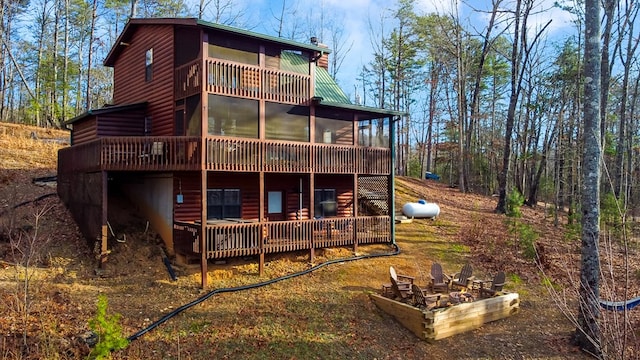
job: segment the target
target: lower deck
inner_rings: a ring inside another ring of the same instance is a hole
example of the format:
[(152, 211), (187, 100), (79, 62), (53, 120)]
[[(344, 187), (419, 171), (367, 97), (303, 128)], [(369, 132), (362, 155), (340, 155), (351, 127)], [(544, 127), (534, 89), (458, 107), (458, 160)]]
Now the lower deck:
[(208, 222), (205, 227), (205, 237), (201, 239), (201, 227), (200, 223), (174, 222), (174, 248), (177, 253), (187, 255), (202, 254), (200, 248), (204, 242), (205, 255), (207, 259), (217, 259), (233, 257), (314, 249), (318, 248), (342, 246), (356, 246), (360, 244), (387, 243), (392, 241), (390, 216), (364, 216), (360, 217), (340, 217), (310, 220), (260, 222), (237, 219), (217, 220)]

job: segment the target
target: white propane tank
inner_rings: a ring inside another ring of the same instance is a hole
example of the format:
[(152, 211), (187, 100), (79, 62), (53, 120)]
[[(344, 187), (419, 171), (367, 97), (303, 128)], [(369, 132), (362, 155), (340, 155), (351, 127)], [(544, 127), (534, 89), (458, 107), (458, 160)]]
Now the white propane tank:
[(402, 208), (402, 212), (405, 216), (413, 218), (434, 218), (438, 216), (440, 212), (439, 206), (435, 203), (429, 203), (424, 200), (420, 200), (417, 202), (406, 203)]

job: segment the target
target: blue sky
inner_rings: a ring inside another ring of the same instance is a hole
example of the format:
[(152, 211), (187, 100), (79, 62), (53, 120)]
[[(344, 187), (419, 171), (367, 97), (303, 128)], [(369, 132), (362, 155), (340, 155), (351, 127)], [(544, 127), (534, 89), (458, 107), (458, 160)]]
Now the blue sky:
[[(297, 32), (307, 32), (309, 36), (295, 39), (299, 41), (306, 41), (310, 35), (322, 37), (322, 33), (317, 27), (323, 13), (325, 27), (331, 24), (342, 30), (343, 52), (350, 47), (345, 60), (339, 68), (337, 79), (341, 86), (353, 101), (357, 83), (356, 79), (361, 69), (372, 60), (372, 37), (379, 37), (383, 26), (385, 34), (389, 32), (394, 25), (391, 14), (396, 5), (396, 1), (374, 0), (235, 0), (233, 10), (246, 10), (242, 27), (253, 31), (277, 36), (277, 22), (275, 18), (281, 14), (284, 4), (287, 15), (286, 27), (297, 27)], [(443, 15), (451, 15), (457, 7), (460, 19), (467, 29), (473, 28), (482, 33), (488, 22), (489, 15), (486, 11), (491, 9), (491, 0), (469, 0), (463, 4), (461, 0), (417, 0), (417, 11), (423, 13), (437, 13)], [(571, 13), (553, 7), (555, 0), (538, 0), (536, 10), (539, 14), (534, 14), (529, 22), (532, 29), (542, 26), (549, 19), (554, 19), (546, 31), (550, 38), (562, 39), (575, 33)], [(503, 0), (505, 7), (512, 8), (515, 0)], [(330, 38), (320, 40), (334, 48)], [(211, 13), (205, 13), (205, 20), (211, 20)], [(317, 30), (311, 30), (309, 23), (315, 23)], [(563, 0), (571, 4), (576, 0)], [(469, 5), (475, 6), (475, 12)], [(192, 0), (196, 5), (199, 0)]]

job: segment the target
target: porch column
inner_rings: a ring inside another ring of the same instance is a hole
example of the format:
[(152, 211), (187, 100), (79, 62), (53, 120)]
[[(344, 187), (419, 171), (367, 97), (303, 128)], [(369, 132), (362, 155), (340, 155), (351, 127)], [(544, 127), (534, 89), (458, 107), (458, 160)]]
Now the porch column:
[(264, 173), (262, 170), (259, 174), (259, 223), (262, 224), (262, 232), (260, 233), (259, 246), (260, 250), (259, 257), (259, 275), (262, 276), (264, 271), (264, 263), (265, 257), (264, 250), (265, 236), (264, 232), (266, 227), (265, 220), (265, 213), (264, 208), (265, 204), (264, 197), (264, 193), (265, 188), (264, 183)]
[[(207, 234), (206, 230), (207, 222), (207, 166), (206, 168), (207, 161), (206, 157), (207, 151), (208, 119), (208, 94), (204, 91), (200, 91), (201, 116), (200, 123), (200, 151), (201, 193), (200, 238), (201, 264), (201, 277), (202, 281), (201, 285), (204, 290), (207, 286), (208, 277), (207, 258)], [(206, 84), (206, 57), (203, 49), (208, 49), (208, 32), (200, 31), (201, 37), (199, 55), (201, 62), (200, 66), (203, 70), (200, 75), (202, 84)]]
[(207, 275), (208, 271), (207, 264), (207, 251), (206, 246), (207, 242), (206, 240), (207, 234), (206, 230), (207, 218), (207, 171), (203, 170), (201, 173), (201, 212), (200, 219), (201, 217), (200, 228), (199, 234), (200, 232), (199, 246), (201, 254), (201, 286), (204, 290), (207, 286)]
[(353, 195), (352, 210), (354, 221), (352, 228), (354, 245), (354, 253), (357, 253), (358, 244), (357, 229), (357, 211), (358, 205), (357, 207), (358, 197), (358, 175), (357, 173), (353, 175)]
[(390, 137), (389, 141), (390, 155), (390, 163), (389, 168), (390, 174), (388, 177), (389, 184), (388, 185), (389, 198), (388, 196), (389, 206), (388, 204), (390, 215), (390, 239), (392, 244), (395, 244), (395, 201), (394, 186), (395, 178), (394, 174), (395, 164), (395, 148), (394, 144), (395, 134), (395, 122), (399, 120), (399, 116), (394, 119), (391, 115), (389, 118), (390, 126)]
[[(314, 193), (315, 185), (315, 175), (313, 172), (309, 174), (309, 219), (314, 221), (315, 217), (315, 191)], [(314, 263), (315, 249), (315, 243), (314, 239), (315, 235), (315, 231), (313, 230), (311, 231), (310, 248), (310, 263)], [(315, 227), (315, 225), (312, 221), (312, 227)]]
[(100, 255), (99, 268), (104, 268), (104, 264), (106, 263), (108, 254), (108, 224), (107, 226), (108, 218), (108, 177), (106, 171), (101, 171), (101, 181), (102, 185), (101, 198), (102, 198), (101, 205), (102, 210), (101, 219), (101, 251)]

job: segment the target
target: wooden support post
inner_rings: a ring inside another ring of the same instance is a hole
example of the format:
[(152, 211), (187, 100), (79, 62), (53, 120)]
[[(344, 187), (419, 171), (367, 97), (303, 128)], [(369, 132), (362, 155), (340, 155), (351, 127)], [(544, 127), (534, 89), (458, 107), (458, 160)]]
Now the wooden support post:
[[(264, 183), (265, 179), (265, 174), (261, 171), (259, 174), (259, 218), (262, 225), (262, 233), (260, 239), (259, 271), (259, 276), (262, 276), (264, 272), (264, 257), (265, 259), (264, 251), (265, 253), (264, 245), (266, 240), (268, 236), (268, 229), (266, 224), (265, 209), (265, 187)], [(261, 119), (263, 116), (261, 113)]]
[(354, 248), (354, 254), (357, 253), (358, 247), (357, 226), (357, 209), (358, 179), (358, 175), (354, 173), (353, 178), (353, 194), (354, 200), (352, 206), (352, 210), (354, 221), (352, 228), (352, 232)]
[[(208, 175), (206, 164), (207, 145), (206, 134), (208, 134), (208, 123), (207, 119), (208, 109), (208, 93), (200, 91), (201, 103), (201, 108), (200, 131), (202, 135), (200, 141), (200, 152), (201, 190), (201, 203), (200, 228), (199, 232), (200, 239), (201, 263), (202, 289), (207, 288), (208, 275), (207, 262), (208, 256), (206, 224), (207, 226), (207, 193), (208, 185), (207, 181)], [(202, 69), (206, 69), (206, 58), (202, 53), (202, 49), (206, 49), (209, 42), (207, 32), (201, 32), (201, 42), (199, 58), (203, 60), (200, 65)], [(201, 71), (200, 75), (202, 84), (206, 84), (206, 71)]]
[(102, 189), (101, 198), (101, 236), (101, 250), (99, 263), (99, 267), (103, 268), (107, 260), (108, 250), (108, 229), (107, 225), (108, 221), (108, 177), (106, 171), (102, 171), (101, 182), (101, 191)]
[(264, 262), (265, 256), (264, 252), (261, 252), (259, 256), (259, 276), (262, 276), (264, 272)]
[[(315, 173), (311, 173), (309, 176), (309, 219), (311, 220), (315, 219), (315, 190), (314, 192), (315, 186)], [(314, 241), (315, 233), (315, 228), (316, 224), (312, 222), (312, 227), (310, 235), (311, 239), (310, 244), (310, 263), (314, 264), (315, 250), (315, 239)], [(311, 164), (312, 170), (316, 164)], [(314, 126), (311, 127), (313, 130)]]
[(99, 262), (99, 268), (104, 268), (104, 264), (106, 263), (108, 254), (108, 230), (107, 225), (102, 225), (101, 230), (101, 244)]

